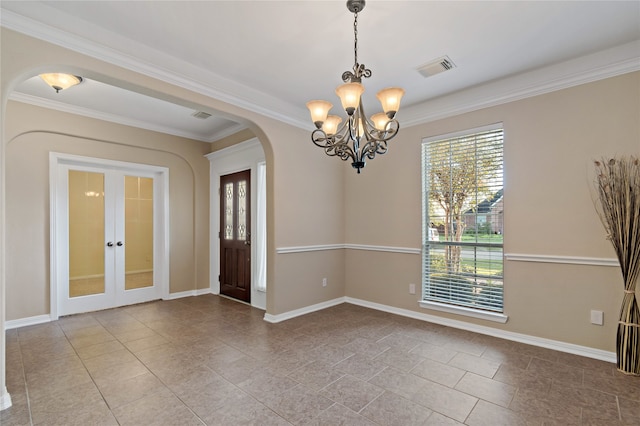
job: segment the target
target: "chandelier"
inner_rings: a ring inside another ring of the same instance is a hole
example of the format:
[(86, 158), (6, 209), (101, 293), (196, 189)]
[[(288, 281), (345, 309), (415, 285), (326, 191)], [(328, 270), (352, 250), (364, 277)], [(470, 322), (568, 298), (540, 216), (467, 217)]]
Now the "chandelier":
[(357, 31), (358, 13), (362, 11), (365, 5), (365, 0), (347, 0), (347, 7), (354, 15), (354, 51), (355, 59), (352, 71), (345, 71), (342, 75), (343, 84), (337, 88), (336, 92), (347, 115), (347, 119), (343, 124), (341, 117), (334, 115), (328, 115), (333, 105), (329, 101), (319, 100), (313, 100), (306, 104), (311, 114), (312, 120), (316, 127), (311, 136), (313, 143), (324, 150), (328, 156), (338, 156), (342, 161), (352, 160), (351, 166), (356, 169), (358, 174), (365, 165), (365, 159), (374, 159), (377, 154), (383, 154), (387, 152), (387, 143), (398, 133), (399, 124), (395, 117), (400, 105), (400, 101), (405, 91), (400, 88), (393, 87), (384, 89), (377, 93), (377, 98), (381, 102), (383, 111), (373, 115), (367, 119), (363, 108), (361, 96), (365, 89), (361, 82), (362, 78), (369, 78), (372, 74), (371, 70), (367, 69), (364, 64), (358, 64), (358, 46)]

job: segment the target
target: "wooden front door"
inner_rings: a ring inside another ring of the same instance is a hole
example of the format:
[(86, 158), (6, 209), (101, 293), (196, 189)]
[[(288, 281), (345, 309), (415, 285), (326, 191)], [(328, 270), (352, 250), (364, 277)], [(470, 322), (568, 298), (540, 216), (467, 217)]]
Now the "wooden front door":
[(250, 303), (251, 299), (251, 254), (250, 169), (220, 177), (220, 222), (221, 226), (220, 233), (220, 290), (221, 294)]

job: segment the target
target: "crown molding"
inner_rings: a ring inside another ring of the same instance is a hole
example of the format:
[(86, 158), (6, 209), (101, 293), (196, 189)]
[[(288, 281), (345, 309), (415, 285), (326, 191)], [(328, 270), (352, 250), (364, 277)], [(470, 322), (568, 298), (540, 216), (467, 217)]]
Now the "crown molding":
[(223, 130), (213, 133), (206, 141), (212, 143), (222, 139), (226, 137), (230, 136), (247, 128), (247, 127), (241, 124), (237, 123), (237, 124)]
[(114, 123), (171, 135), (203, 142), (213, 142), (209, 138), (205, 138), (196, 133), (180, 131), (172, 127), (162, 126), (147, 122), (133, 119), (123, 116), (101, 112), (91, 109), (81, 107), (26, 94), (14, 91), (9, 96), (9, 100), (20, 102), (36, 106), (50, 109)]
[[(1, 17), (2, 26), (10, 29), (83, 54), (207, 96), (302, 129), (310, 129), (304, 108), (292, 105), (277, 98), (211, 72), (184, 62), (179, 62), (174, 58), (159, 51), (145, 47), (145, 51), (158, 60), (154, 63), (119, 52), (102, 44), (77, 37), (65, 31), (51, 27), (3, 8)], [(640, 70), (640, 39), (630, 43), (527, 72), (510, 76), (404, 108), (399, 118), (403, 127), (409, 127), (519, 100), (623, 74)], [(174, 63), (180, 72), (161, 67), (157, 63)]]
[(260, 157), (264, 156), (262, 152), (263, 150), (262, 146), (259, 140), (255, 137), (250, 139), (204, 155), (209, 160), (220, 160), (226, 163), (230, 156), (234, 156), (241, 154), (246, 157), (250, 156), (247, 152), (255, 150), (260, 150), (261, 154), (257, 155)]

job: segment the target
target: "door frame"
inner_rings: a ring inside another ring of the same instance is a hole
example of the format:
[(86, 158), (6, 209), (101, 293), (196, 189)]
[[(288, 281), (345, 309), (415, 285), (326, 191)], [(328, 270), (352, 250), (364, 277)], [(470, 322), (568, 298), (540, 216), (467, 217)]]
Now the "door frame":
[(59, 307), (62, 288), (62, 271), (58, 264), (68, 257), (63, 253), (68, 252), (68, 244), (65, 244), (66, 218), (61, 216), (61, 211), (63, 200), (59, 190), (60, 180), (59, 170), (63, 166), (91, 167), (106, 170), (114, 170), (134, 173), (139, 172), (154, 175), (154, 187), (157, 181), (158, 188), (153, 192), (159, 196), (154, 201), (154, 214), (158, 214), (154, 221), (154, 282), (158, 287), (158, 295), (165, 300), (169, 295), (169, 264), (170, 260), (169, 243), (170, 228), (169, 217), (169, 169), (165, 167), (97, 158), (54, 152), (49, 153), (50, 209), (50, 314), (51, 320), (57, 320), (59, 316)]
[[(261, 144), (256, 137), (247, 141), (216, 151), (205, 156), (210, 162), (210, 289), (213, 294), (220, 294), (220, 283), (218, 279), (220, 272), (220, 242), (218, 234), (220, 227), (220, 177), (229, 174), (245, 170), (251, 170), (251, 217), (252, 239), (258, 235), (257, 223), (258, 169), (258, 164), (265, 162), (265, 155)], [(266, 292), (257, 290), (256, 283), (258, 260), (256, 251), (260, 244), (254, 240), (251, 245), (252, 270), (251, 277), (251, 305), (257, 308), (266, 310)]]

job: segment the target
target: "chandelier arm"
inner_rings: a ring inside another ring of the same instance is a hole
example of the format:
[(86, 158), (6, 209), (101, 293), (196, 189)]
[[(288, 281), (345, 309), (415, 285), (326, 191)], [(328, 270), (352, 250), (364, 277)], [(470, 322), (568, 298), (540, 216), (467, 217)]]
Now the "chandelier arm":
[(399, 123), (395, 118), (388, 121), (385, 127), (385, 130), (378, 130), (373, 122), (365, 115), (362, 99), (360, 99), (358, 112), (360, 115), (360, 120), (362, 120), (364, 133), (367, 140), (383, 141), (387, 141), (393, 138), (398, 133), (399, 127)]
[(335, 135), (329, 136), (321, 129), (317, 129), (312, 132), (311, 138), (313, 143), (324, 150), (326, 155), (331, 156), (337, 156), (345, 161), (351, 158), (354, 162), (356, 157), (356, 156), (351, 148), (345, 140), (347, 135), (337, 135), (341, 138), (336, 140)]
[[(354, 163), (361, 161), (360, 146), (360, 140), (361, 136), (358, 133), (358, 127), (356, 123), (358, 122), (361, 111), (356, 109), (356, 112), (350, 117), (348, 121), (349, 125), (349, 137), (352, 142), (353, 147), (352, 151), (354, 155), (353, 159)], [(348, 141), (345, 142), (348, 143)]]
[(351, 116), (348, 120), (347, 119), (333, 137), (337, 138), (335, 143), (337, 152), (340, 152), (340, 157), (344, 162), (350, 158), (354, 161), (356, 161), (357, 155), (355, 145), (353, 149), (349, 145), (349, 141), (352, 140), (352, 129)]
[(380, 141), (373, 138), (368, 134), (364, 137), (367, 139), (367, 143), (362, 147), (361, 158), (364, 158), (365, 156), (370, 159), (374, 159), (376, 154), (382, 154), (386, 153), (387, 149), (385, 141)]
[[(352, 141), (357, 142), (359, 137), (358, 132), (357, 134), (358, 130), (356, 123), (358, 119), (358, 111), (357, 111), (350, 117), (347, 119), (348, 124), (349, 136)], [(354, 142), (354, 150), (358, 151), (357, 150), (356, 144)]]
[[(330, 136), (326, 134), (326, 133), (322, 128), (316, 129), (312, 132), (311, 137), (313, 143), (319, 147), (324, 148), (328, 145), (333, 145), (342, 141), (344, 141), (346, 130), (347, 130), (348, 122), (343, 122), (337, 129), (335, 133)], [(325, 144), (321, 144), (322, 141), (325, 141)]]
[(376, 151), (376, 153), (381, 155), (387, 153), (387, 141), (383, 141), (379, 143), (378, 144), (378, 148)]
[(325, 148), (328, 146), (332, 145), (329, 141), (329, 139), (326, 134), (322, 129), (317, 129), (312, 132), (311, 137), (312, 142), (317, 146), (321, 148)]
[[(350, 159), (353, 161), (355, 161), (356, 156), (354, 152), (347, 142), (343, 140), (337, 142), (332, 146), (330, 150), (325, 150), (326, 154), (332, 156), (338, 156), (341, 160), (346, 161)], [(326, 151), (334, 151), (330, 153)]]
[(376, 129), (372, 124), (371, 129), (367, 131), (368, 136), (372, 139), (376, 141), (382, 142), (386, 142), (390, 140), (398, 134), (399, 128), (399, 124), (397, 120), (393, 119), (388, 122), (384, 130), (380, 130)]

